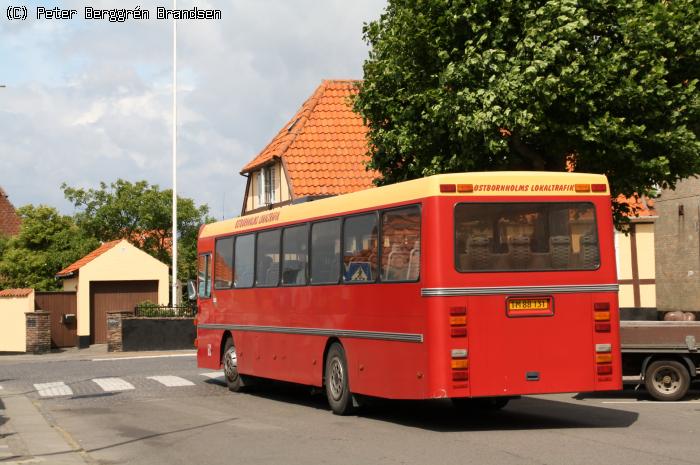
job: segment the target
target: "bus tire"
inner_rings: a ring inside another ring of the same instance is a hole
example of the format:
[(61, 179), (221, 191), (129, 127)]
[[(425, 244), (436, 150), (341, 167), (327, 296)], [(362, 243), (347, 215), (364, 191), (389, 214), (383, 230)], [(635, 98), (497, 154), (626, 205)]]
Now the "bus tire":
[(224, 368), (224, 373), (227, 386), (230, 391), (235, 392), (240, 392), (243, 390), (244, 384), (242, 377), (238, 371), (236, 350), (232, 338), (228, 337), (226, 340), (222, 357), (222, 364)]
[(649, 394), (655, 399), (661, 401), (676, 401), (681, 399), (687, 394), (690, 384), (690, 376), (685, 366), (679, 362), (674, 360), (656, 360), (649, 364), (646, 370), (644, 383)]
[(333, 343), (330, 347), (326, 356), (325, 371), (325, 388), (328, 402), (334, 414), (339, 415), (346, 415), (351, 414), (354, 410), (352, 395), (349, 389), (349, 381), (346, 357), (343, 347), (337, 343)]

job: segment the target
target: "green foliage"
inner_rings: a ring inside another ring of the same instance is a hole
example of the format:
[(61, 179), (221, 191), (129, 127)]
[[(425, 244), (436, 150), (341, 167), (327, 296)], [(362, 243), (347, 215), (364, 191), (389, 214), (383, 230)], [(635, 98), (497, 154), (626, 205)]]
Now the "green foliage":
[(17, 237), (1, 239), (0, 244), (0, 288), (30, 287), (42, 291), (60, 289), (60, 283), (54, 277), (56, 273), (99, 246), (99, 241), (87, 235), (77, 227), (71, 217), (62, 215), (54, 208), (42, 205), (38, 206), (27, 205), (17, 210), (23, 222)]
[[(377, 183), (390, 183), (444, 172), (498, 170), (565, 170), (567, 156), (575, 161), (576, 171), (607, 174), (613, 194), (651, 194), (655, 186), (673, 187), (678, 179), (700, 172), (700, 95), (697, 88), (700, 74), (700, 3), (692, 0), (631, 0), (627, 2), (608, 0), (497, 1), (483, 0), (391, 0), (381, 18), (364, 26), (364, 35), (372, 50), (364, 65), (364, 79), (354, 105), (368, 125), (372, 144), (370, 168), (378, 170), (382, 177)], [(615, 204), (617, 224), (626, 207)]]
[[(150, 185), (147, 181), (131, 182), (120, 179), (110, 184), (101, 183), (99, 189), (81, 189), (69, 187), (65, 183), (61, 186), (67, 199), (74, 204), (78, 211), (75, 215), (76, 224), (88, 234), (102, 241), (108, 241), (125, 238), (154, 257), (167, 264), (171, 262), (172, 210), (172, 189), (160, 190), (159, 185)], [(196, 275), (196, 241), (199, 228), (202, 223), (213, 221), (207, 215), (209, 210), (206, 205), (197, 207), (192, 199), (178, 197), (178, 276), (183, 282)]]

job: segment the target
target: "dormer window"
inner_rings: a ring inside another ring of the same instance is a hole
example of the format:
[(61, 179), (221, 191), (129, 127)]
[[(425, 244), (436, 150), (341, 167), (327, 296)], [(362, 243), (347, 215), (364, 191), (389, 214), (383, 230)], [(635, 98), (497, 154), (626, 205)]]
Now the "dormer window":
[(258, 205), (269, 205), (276, 202), (275, 191), (276, 193), (275, 184), (275, 166), (265, 166), (258, 173), (258, 190), (257, 194), (258, 198)]

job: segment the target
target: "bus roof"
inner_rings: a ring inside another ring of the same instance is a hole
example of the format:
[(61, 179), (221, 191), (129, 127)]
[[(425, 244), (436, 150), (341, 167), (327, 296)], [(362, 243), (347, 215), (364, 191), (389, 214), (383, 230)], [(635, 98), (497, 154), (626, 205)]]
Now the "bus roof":
[[(209, 237), (238, 232), (297, 221), (311, 219), (369, 208), (412, 201), (438, 195), (481, 196), (547, 196), (580, 195), (610, 196), (606, 177), (600, 174), (553, 172), (480, 172), (443, 174), (360, 191), (300, 204), (289, 205), (205, 225), (200, 232), (200, 237)], [(597, 191), (591, 193), (591, 185), (598, 185)], [(454, 186), (454, 190), (449, 192), (450, 188), (440, 186)]]

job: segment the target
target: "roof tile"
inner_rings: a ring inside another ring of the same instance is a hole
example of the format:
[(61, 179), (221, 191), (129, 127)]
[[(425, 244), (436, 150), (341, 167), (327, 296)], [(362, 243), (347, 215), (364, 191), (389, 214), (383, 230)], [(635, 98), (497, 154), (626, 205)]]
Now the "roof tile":
[(57, 273), (54, 277), (59, 278), (65, 278), (71, 276), (81, 268), (98, 257), (114, 247), (124, 239), (120, 239), (104, 243), (99, 247), (83, 257)]
[(30, 295), (34, 290), (31, 288), (17, 288), (13, 289), (7, 289), (0, 291), (0, 298), (23, 297)]
[[(323, 194), (341, 194), (373, 187), (372, 181), (379, 175), (376, 171), (366, 171), (365, 166), (368, 150), (367, 129), (360, 116), (353, 111), (351, 99), (357, 92), (357, 81), (347, 80), (325, 80), (294, 116), (262, 151), (242, 169), (241, 173), (249, 173), (278, 158), (284, 159), (290, 179), (293, 198)], [(288, 129), (296, 121), (291, 131)], [(336, 181), (343, 178), (343, 182)]]

